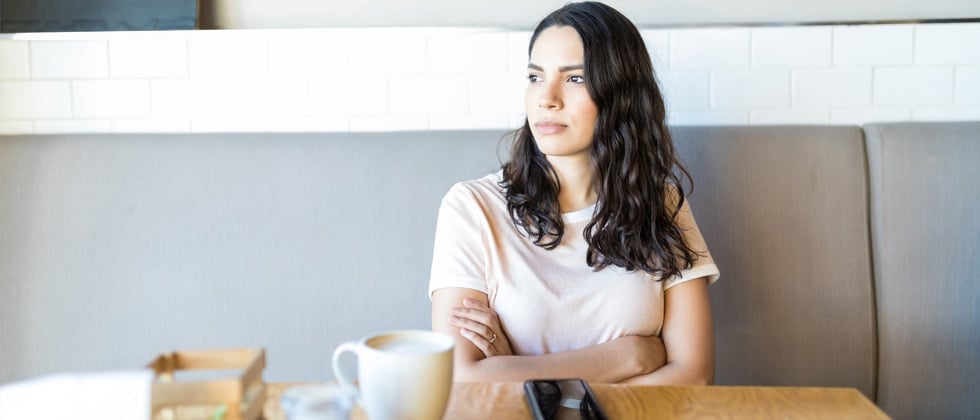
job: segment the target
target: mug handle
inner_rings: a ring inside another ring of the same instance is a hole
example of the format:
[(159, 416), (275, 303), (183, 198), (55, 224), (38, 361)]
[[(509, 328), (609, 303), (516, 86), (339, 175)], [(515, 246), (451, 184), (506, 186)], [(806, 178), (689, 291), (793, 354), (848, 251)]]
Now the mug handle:
[(351, 341), (342, 344), (335, 349), (332, 358), (332, 367), (335, 375), (340, 383), (353, 387), (355, 382), (357, 379), (357, 374), (353, 373), (354, 369), (349, 366), (343, 368), (340, 363), (340, 356), (346, 352), (350, 352), (357, 356), (359, 345), (355, 342)]

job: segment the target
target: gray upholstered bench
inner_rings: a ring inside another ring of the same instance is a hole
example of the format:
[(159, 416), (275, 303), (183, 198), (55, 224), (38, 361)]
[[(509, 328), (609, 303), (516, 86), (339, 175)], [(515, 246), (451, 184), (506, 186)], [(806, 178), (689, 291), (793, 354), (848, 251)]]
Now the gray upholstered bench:
[[(268, 350), (268, 381), (329, 380), (328, 355), (336, 345), (374, 330), (429, 327), (429, 305), (426, 290), (436, 212), (442, 195), (454, 182), (494, 172), (505, 149), (499, 130), (446, 132), (376, 133), (70, 135), (0, 136), (0, 383), (52, 372), (138, 367), (160, 352), (181, 348), (261, 346)], [(718, 384), (844, 386), (858, 389), (898, 418), (967, 417), (980, 411), (974, 396), (980, 389), (980, 308), (977, 300), (980, 277), (980, 123), (911, 123), (845, 127), (803, 126), (763, 127), (676, 127), (678, 149), (695, 179), (692, 207), (723, 276), (711, 289), (716, 330)]]

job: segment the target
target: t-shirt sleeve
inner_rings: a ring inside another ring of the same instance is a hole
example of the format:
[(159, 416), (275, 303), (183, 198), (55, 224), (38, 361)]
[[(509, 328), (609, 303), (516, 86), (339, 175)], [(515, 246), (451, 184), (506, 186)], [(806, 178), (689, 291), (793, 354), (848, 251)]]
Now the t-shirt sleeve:
[(689, 201), (685, 200), (677, 217), (678, 226), (683, 230), (685, 240), (689, 247), (699, 254), (692, 267), (682, 270), (679, 276), (675, 276), (665, 281), (664, 290), (693, 279), (703, 278), (707, 278), (709, 285), (717, 281), (720, 276), (720, 272), (712, 258), (694, 218), (689, 205)]
[(488, 294), (486, 279), (486, 259), (485, 244), (487, 240), (485, 229), (486, 223), (485, 214), (475, 193), (464, 184), (460, 183), (453, 186), (444, 197), (439, 210), (434, 243), (432, 264), (428, 290), (430, 299), (434, 291), (442, 288), (457, 287), (473, 289)]

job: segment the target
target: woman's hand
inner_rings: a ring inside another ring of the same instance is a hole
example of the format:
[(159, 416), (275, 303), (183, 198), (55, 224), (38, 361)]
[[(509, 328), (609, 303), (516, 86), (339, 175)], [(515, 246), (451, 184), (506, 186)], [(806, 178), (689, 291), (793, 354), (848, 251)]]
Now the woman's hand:
[(452, 325), (460, 328), (460, 334), (483, 352), (485, 358), (496, 356), (513, 354), (508, 338), (503, 331), (497, 315), (489, 306), (477, 300), (468, 298), (463, 300), (463, 307), (451, 308), (449, 321)]
[(664, 343), (660, 336), (625, 336), (615, 340), (617, 345), (622, 345), (625, 352), (621, 357), (624, 361), (628, 360), (633, 362), (633, 375), (640, 375), (650, 373), (662, 367), (666, 364), (666, 351)]

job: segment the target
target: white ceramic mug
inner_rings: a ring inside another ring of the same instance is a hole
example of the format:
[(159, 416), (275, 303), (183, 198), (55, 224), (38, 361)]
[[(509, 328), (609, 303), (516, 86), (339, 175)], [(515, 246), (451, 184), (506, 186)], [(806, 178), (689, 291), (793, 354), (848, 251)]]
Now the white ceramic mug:
[[(371, 420), (408, 419), (428, 420), (441, 418), (447, 405), (452, 384), (453, 355), (454, 339), (448, 335), (424, 330), (401, 330), (370, 335), (357, 342), (347, 342), (340, 345), (333, 354), (332, 363), (333, 370), (339, 382), (350, 385), (357, 382), (359, 390), (358, 402)], [(351, 363), (342, 363), (342, 355), (348, 352), (357, 356), (356, 371)]]

